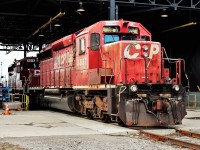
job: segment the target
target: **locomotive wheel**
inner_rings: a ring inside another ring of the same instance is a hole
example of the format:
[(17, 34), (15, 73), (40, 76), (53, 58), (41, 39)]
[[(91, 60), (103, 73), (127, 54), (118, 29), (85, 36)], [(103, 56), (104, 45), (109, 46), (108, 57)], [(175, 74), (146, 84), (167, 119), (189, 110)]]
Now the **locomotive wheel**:
[(105, 123), (109, 123), (110, 122), (110, 118), (108, 114), (103, 114), (102, 121)]
[(87, 111), (87, 115), (86, 113), (87, 118), (93, 120), (94, 119), (93, 114), (91, 111)]

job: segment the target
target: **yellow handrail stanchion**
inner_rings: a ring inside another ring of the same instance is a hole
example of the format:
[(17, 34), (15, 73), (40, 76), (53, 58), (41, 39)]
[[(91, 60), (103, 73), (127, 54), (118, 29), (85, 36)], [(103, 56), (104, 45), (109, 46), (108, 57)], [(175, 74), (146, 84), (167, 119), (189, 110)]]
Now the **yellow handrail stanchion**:
[[(188, 97), (188, 109), (190, 106), (190, 100), (191, 100), (192, 104), (191, 108), (192, 106), (195, 110), (197, 107), (197, 98), (196, 100), (197, 95), (195, 94), (190, 94)], [(192, 95), (194, 98), (194, 99), (189, 99), (191, 98)]]
[(18, 94), (14, 93), (16, 94), (10, 94), (10, 102), (15, 102), (15, 99), (18, 98), (19, 98), (20, 103), (21, 101), (21, 106), (22, 110), (29, 110), (29, 96), (25, 94)]
[(26, 110), (30, 109), (29, 108), (29, 97), (30, 96), (26, 95)]

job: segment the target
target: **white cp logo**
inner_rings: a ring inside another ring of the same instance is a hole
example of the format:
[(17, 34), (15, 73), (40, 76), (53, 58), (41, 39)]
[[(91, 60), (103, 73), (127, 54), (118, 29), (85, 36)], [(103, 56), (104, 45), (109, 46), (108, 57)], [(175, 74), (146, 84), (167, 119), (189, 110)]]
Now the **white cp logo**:
[[(138, 57), (139, 55), (139, 50), (141, 50), (141, 46), (142, 45), (133, 43), (128, 45), (127, 45), (124, 50), (124, 57), (130, 59), (134, 59)], [(157, 54), (159, 51), (159, 45), (154, 43), (152, 44), (151, 45), (149, 53), (149, 58), (152, 59), (153, 55)], [(130, 49), (133, 47), (134, 47), (136, 51), (135, 53), (131, 55), (130, 53)]]

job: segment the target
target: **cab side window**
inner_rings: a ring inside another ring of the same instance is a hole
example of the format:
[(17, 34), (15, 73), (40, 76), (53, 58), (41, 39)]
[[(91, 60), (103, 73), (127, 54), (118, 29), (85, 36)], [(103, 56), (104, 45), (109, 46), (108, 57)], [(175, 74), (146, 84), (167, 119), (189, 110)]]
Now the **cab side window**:
[(90, 40), (91, 38), (90, 42), (90, 46), (92, 50), (99, 50), (100, 40), (100, 34), (96, 33), (92, 33), (91, 36)]
[(86, 38), (81, 38), (79, 41), (79, 54), (81, 54), (85, 53), (86, 48), (85, 44), (86, 46), (85, 39)]

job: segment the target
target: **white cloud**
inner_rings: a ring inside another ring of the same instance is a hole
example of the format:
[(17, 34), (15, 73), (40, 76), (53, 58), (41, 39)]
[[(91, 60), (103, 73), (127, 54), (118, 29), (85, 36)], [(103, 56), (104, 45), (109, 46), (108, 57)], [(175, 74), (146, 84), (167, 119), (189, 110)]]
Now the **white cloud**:
[[(12, 51), (12, 52), (8, 54), (7, 55), (5, 51), (0, 51), (0, 62), (2, 62), (2, 68), (1, 67), (2, 71), (2, 74), (1, 71), (0, 69), (0, 71), (1, 74), (0, 74), (1, 75), (7, 78), (8, 78), (8, 67), (13, 63), (14, 59), (18, 59), (17, 60), (24, 58), (24, 53), (25, 52), (21, 51), (16, 52), (18, 51)], [(26, 56), (36, 56), (37, 52), (30, 52), (26, 54), (28, 55)], [(3, 80), (5, 80), (4, 78)]]

